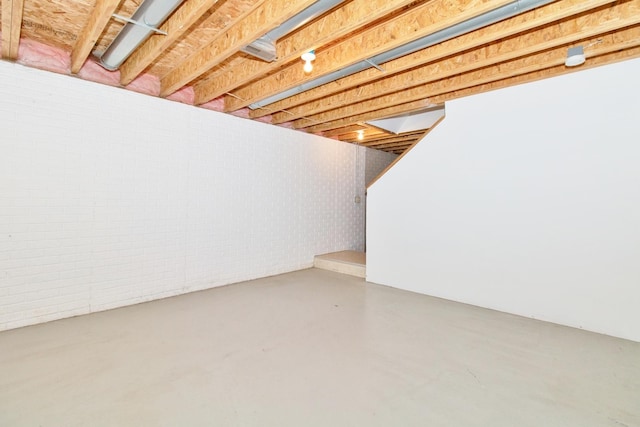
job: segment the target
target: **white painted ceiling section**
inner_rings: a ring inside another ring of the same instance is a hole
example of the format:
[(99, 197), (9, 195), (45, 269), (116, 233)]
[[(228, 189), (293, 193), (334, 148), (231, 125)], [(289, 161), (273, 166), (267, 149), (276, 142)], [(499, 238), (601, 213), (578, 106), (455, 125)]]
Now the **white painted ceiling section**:
[[(640, 179), (640, 127), (636, 124), (640, 114), (640, 59), (636, 59), (448, 102), (446, 119), (367, 190), (367, 280), (373, 282), (640, 342)], [(595, 106), (607, 105), (606, 111)]]
[(386, 130), (395, 134), (398, 134), (429, 129), (446, 114), (444, 105), (415, 113), (411, 113), (384, 119), (367, 121), (367, 124)]

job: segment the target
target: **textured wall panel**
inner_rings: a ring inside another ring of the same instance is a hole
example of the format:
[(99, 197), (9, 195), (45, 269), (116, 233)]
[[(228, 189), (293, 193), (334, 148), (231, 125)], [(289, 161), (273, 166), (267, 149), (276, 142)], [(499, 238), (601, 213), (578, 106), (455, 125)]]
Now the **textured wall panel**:
[(313, 255), (341, 250), (364, 248), (364, 205), (354, 203), (355, 195), (364, 191), (364, 161), (357, 164), (355, 146), (55, 74), (0, 61), (0, 330), (92, 312), (312, 266)]

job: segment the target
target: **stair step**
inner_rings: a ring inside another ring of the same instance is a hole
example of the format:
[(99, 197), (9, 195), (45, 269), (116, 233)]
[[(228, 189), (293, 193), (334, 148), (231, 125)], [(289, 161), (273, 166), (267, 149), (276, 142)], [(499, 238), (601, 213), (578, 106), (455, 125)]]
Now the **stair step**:
[(366, 278), (366, 256), (364, 252), (352, 251), (342, 251), (314, 256), (314, 267), (350, 275), (362, 278)]

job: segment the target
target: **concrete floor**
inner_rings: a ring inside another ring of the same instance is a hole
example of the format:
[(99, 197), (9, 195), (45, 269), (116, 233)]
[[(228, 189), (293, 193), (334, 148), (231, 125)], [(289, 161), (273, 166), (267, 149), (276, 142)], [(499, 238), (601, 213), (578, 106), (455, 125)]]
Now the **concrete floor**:
[(279, 426), (491, 426), (581, 426), (640, 426), (640, 344), (370, 284), (352, 276), (312, 269), (120, 309), (0, 333), (0, 426)]

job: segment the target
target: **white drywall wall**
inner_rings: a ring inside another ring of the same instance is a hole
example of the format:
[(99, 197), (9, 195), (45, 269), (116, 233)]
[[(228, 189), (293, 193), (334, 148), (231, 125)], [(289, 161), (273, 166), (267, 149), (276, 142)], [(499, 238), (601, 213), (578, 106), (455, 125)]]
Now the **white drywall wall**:
[(346, 249), (361, 250), (364, 243), (364, 204), (354, 204), (354, 195), (364, 193), (364, 160), (356, 166), (356, 146), (72, 78), (0, 61), (0, 330), (106, 309), (312, 266), (314, 255)]
[(448, 102), (446, 119), (386, 174), (368, 189), (367, 220), (367, 277), (369, 281), (575, 327), (640, 341), (640, 120), (640, 59)]

